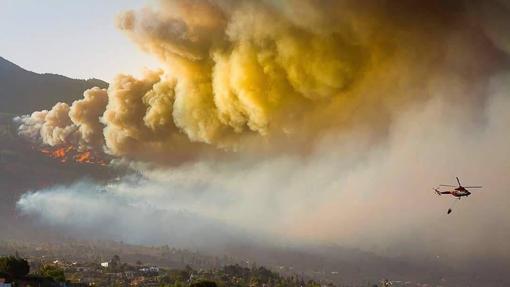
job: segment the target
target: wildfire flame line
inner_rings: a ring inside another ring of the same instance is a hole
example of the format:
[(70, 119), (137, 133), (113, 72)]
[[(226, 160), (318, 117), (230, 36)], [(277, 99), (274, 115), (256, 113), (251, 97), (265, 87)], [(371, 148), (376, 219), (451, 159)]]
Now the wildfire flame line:
[(107, 165), (109, 161), (105, 159), (89, 150), (83, 151), (78, 151), (75, 147), (71, 146), (61, 146), (59, 147), (51, 147), (37, 148), (38, 151), (45, 155), (62, 163), (71, 162), (75, 162), (83, 164)]

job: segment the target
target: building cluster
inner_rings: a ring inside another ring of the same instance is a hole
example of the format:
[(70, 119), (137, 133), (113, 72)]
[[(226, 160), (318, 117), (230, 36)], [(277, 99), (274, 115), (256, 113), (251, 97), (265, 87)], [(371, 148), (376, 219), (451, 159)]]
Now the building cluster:
[(102, 262), (81, 262), (77, 261), (71, 262), (60, 261), (56, 264), (63, 270), (66, 277), (67, 284), (73, 286), (160, 286), (158, 278), (161, 275), (159, 266), (138, 264), (140, 265), (132, 265), (125, 263), (120, 263), (113, 260)]

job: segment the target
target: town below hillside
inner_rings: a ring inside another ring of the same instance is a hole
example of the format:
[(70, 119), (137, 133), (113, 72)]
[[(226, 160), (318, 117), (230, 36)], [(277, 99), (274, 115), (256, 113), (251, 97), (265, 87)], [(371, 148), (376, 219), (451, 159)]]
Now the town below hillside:
[[(141, 246), (112, 241), (78, 241), (35, 243), (0, 240), (0, 258), (18, 258), (27, 262), (30, 271), (15, 278), (5, 273), (0, 260), (0, 287), (6, 287), (15, 285), (2, 286), (2, 282), (10, 284), (17, 281), (19, 286), (178, 286), (183, 287), (196, 286), (274, 287), (294, 287), (337, 286), (341, 287), (354, 286), (372, 287), (377, 286), (431, 286), (424, 283), (409, 281), (391, 281), (385, 278), (354, 283), (339, 280), (333, 281), (326, 276), (312, 276), (308, 273), (299, 270), (293, 265), (266, 265), (243, 258), (231, 256), (215, 256), (185, 249), (172, 248), (166, 245), (160, 246)], [(332, 273), (325, 269), (316, 271), (318, 275)], [(337, 272), (335, 276), (343, 276)]]
[(227, 265), (212, 269), (194, 269), (188, 265), (181, 269), (167, 268), (145, 264), (138, 260), (135, 265), (122, 262), (120, 256), (114, 255), (110, 260), (103, 262), (91, 262), (77, 261), (51, 260), (45, 257), (25, 259), (17, 256), (0, 257), (0, 286), (46, 286), (50, 287), (57, 286), (176, 286), (204, 287), (237, 286), (241, 287), (248, 286), (275, 286), (304, 287), (335, 286), (330, 283), (321, 283), (311, 280), (306, 281), (298, 276), (285, 277), (264, 267), (259, 267), (255, 265), (250, 268), (237, 265)]

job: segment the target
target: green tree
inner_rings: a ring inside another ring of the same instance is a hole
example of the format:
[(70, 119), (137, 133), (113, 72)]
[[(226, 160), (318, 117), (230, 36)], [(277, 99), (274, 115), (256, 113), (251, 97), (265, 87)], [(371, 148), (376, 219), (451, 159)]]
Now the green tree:
[(121, 267), (121, 263), (120, 258), (118, 255), (114, 255), (111, 259), (109, 263), (109, 269), (114, 272), (115, 272), (119, 271)]
[(56, 266), (52, 265), (45, 265), (39, 270), (39, 274), (44, 277), (50, 278), (57, 282), (65, 282), (65, 277), (64, 270)]
[(6, 257), (0, 257), (0, 273), (5, 273), (13, 279), (17, 279), (22, 278), (28, 274), (30, 269), (28, 262), (24, 259), (19, 257), (11, 256)]

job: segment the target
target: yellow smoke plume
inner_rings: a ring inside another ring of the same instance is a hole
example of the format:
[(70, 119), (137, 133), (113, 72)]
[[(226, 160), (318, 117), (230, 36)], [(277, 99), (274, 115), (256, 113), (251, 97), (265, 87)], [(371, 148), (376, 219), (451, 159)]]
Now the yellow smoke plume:
[(356, 1), (321, 1), (303, 0), (281, 1), (230, 1), (171, 0), (159, 1), (157, 7), (148, 7), (140, 11), (128, 11), (118, 17), (117, 26), (145, 51), (158, 57), (162, 63), (162, 71), (149, 71), (140, 79), (120, 74), (111, 84), (107, 93), (96, 89), (85, 93), (85, 99), (76, 102), (70, 107), (59, 102), (50, 112), (37, 112), (25, 118), (19, 132), (29, 136), (38, 135), (44, 144), (57, 145), (71, 140), (87, 146), (102, 146), (113, 155), (145, 160), (185, 158), (215, 150), (302, 150), (311, 145), (317, 137), (332, 130), (339, 131), (355, 125), (370, 126), (382, 131), (394, 112), (410, 102), (429, 97), (427, 91), (436, 75), (450, 72), (447, 56), (452, 46), (449, 32), (456, 27), (463, 27), (455, 47), (462, 47), (465, 56), (474, 53), (468, 46), (470, 30), (460, 12), (461, 3), (444, 3), (440, 1), (375, 1), (361, 4)]

